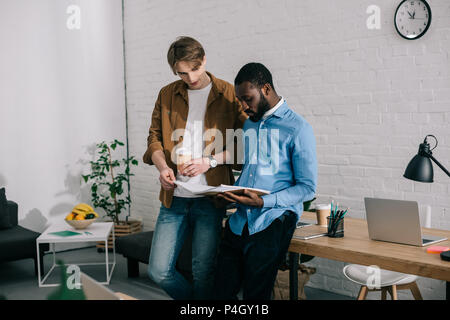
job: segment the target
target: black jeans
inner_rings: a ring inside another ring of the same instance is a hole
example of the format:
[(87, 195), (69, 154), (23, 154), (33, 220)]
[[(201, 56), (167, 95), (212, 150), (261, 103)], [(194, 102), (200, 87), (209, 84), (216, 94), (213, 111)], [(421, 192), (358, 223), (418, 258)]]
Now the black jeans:
[(279, 265), (284, 261), (294, 231), (296, 226), (297, 217), (295, 213), (288, 211), (280, 218), (275, 219), (266, 229), (252, 235), (248, 235), (248, 228), (246, 224), (241, 236), (234, 234), (230, 229), (228, 222), (226, 224), (224, 237), (220, 246), (217, 269), (214, 288), (215, 298), (221, 300), (228, 300), (237, 299), (237, 295), (241, 287), (243, 288), (243, 300), (270, 300)]

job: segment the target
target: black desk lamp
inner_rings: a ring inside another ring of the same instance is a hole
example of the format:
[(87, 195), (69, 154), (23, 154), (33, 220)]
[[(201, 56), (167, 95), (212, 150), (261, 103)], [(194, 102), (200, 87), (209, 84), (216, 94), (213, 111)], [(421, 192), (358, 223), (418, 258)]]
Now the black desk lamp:
[[(404, 177), (415, 181), (424, 182), (433, 182), (433, 169), (431, 161), (435, 162), (450, 178), (450, 172), (444, 167), (432, 156), (432, 152), (437, 146), (438, 142), (435, 136), (431, 135), (427, 135), (424, 140), (424, 142), (420, 144), (418, 154), (414, 156), (412, 160), (409, 163), (404, 173)], [(450, 251), (447, 251), (440, 254), (442, 260), (450, 261)], [(427, 140), (428, 137), (432, 137), (436, 140), (436, 144), (431, 150), (429, 144)], [(446, 283), (446, 296), (448, 300), (450, 297), (450, 283), (448, 280)]]
[[(450, 178), (450, 172), (444, 167), (432, 156), (432, 152), (437, 146), (438, 142), (435, 136), (431, 135), (427, 135), (424, 140), (424, 142), (420, 144), (418, 154), (414, 156), (408, 165), (404, 173), (404, 177), (415, 181), (424, 182), (433, 182), (433, 169), (431, 161), (435, 162)], [(436, 140), (436, 144), (433, 149), (430, 149), (430, 146), (427, 140), (428, 137), (432, 137)]]

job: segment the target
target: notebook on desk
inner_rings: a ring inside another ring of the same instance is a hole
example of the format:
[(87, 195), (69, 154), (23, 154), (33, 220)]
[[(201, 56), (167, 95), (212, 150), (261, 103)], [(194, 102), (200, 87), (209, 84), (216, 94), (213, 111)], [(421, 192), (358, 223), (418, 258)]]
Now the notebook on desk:
[(312, 225), (308, 225), (301, 228), (297, 228), (293, 235), (293, 239), (308, 240), (328, 235), (327, 234), (327, 227), (319, 226), (320, 225), (310, 224)]

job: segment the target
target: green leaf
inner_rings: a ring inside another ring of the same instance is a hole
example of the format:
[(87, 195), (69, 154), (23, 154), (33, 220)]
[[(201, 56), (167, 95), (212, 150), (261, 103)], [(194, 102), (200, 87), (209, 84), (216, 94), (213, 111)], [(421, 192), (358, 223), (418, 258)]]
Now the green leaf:
[[(97, 144), (96, 156), (95, 161), (90, 161), (91, 172), (90, 175), (81, 175), (86, 183), (90, 180), (93, 182), (91, 186), (91, 199), (94, 207), (103, 209), (108, 216), (114, 219), (127, 205), (130, 206), (131, 201), (129, 189), (129, 177), (135, 175), (131, 173), (131, 165), (138, 165), (139, 163), (134, 156), (130, 156), (119, 159), (113, 159), (111, 150), (117, 150), (117, 146), (124, 146), (124, 143), (114, 138), (114, 141), (107, 143), (103, 141)], [(112, 172), (115, 178), (110, 177)]]

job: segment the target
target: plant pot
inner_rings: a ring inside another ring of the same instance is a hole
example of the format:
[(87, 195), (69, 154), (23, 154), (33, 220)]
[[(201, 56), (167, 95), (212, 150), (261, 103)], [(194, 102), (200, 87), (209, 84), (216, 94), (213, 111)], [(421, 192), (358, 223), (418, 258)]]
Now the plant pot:
[[(142, 231), (142, 221), (136, 220), (129, 220), (128, 222), (122, 221), (119, 222), (119, 224), (114, 223), (114, 230), (115, 238), (121, 237), (127, 235), (140, 232)], [(108, 249), (112, 249), (114, 245), (112, 237), (112, 233), (108, 239)], [(102, 241), (101, 242), (97, 242), (96, 248), (100, 249), (105, 249), (105, 243), (106, 242)]]

